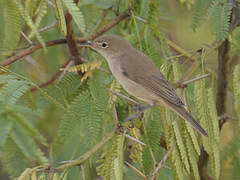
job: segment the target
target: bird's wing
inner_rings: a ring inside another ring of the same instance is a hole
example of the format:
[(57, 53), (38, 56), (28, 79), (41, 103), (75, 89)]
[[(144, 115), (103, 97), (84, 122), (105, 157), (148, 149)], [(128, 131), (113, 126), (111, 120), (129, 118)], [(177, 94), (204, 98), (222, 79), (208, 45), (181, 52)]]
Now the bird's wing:
[[(123, 74), (133, 81), (141, 85), (148, 90), (153, 92), (156, 95), (165, 101), (167, 101), (174, 104), (178, 106), (183, 106), (184, 104), (178, 96), (176, 92), (172, 86), (164, 76), (148, 57), (138, 51), (137, 53), (138, 55), (133, 57), (138, 58), (134, 60), (129, 56), (127, 54), (127, 56), (132, 59), (123, 58), (129, 62), (121, 63), (121, 69)], [(136, 73), (132, 73), (132, 68), (134, 68), (134, 72)], [(141, 63), (141, 66), (137, 65)]]

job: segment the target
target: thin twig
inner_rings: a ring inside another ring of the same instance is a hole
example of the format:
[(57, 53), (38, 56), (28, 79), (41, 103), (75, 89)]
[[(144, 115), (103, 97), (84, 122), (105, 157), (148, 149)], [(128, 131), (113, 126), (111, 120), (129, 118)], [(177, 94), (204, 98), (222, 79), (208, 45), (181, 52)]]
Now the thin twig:
[(52, 173), (54, 172), (53, 163), (52, 147), (53, 146), (50, 146), (49, 153), (49, 162), (50, 166), (49, 164), (49, 170), (47, 180), (50, 180), (51, 178)]
[(108, 24), (104, 27), (89, 38), (91, 40), (92, 40), (98, 37), (104, 33), (109, 30), (113, 27), (118, 24), (123, 20), (129, 17), (130, 17), (131, 13), (130, 12), (132, 8), (127, 8), (129, 9), (125, 10), (123, 14), (119, 16), (112, 22)]
[(163, 166), (164, 164), (167, 160), (170, 154), (173, 150), (176, 144), (172, 145), (172, 146), (167, 152), (157, 166), (152, 175), (151, 180), (154, 180), (156, 177), (159, 171)]
[(120, 127), (119, 126), (118, 116), (117, 113), (116, 108), (114, 103), (112, 106), (113, 116), (116, 128)]
[(134, 171), (141, 177), (145, 180), (147, 180), (147, 176), (144, 174), (139, 170), (135, 167), (126, 161), (124, 161), (124, 164)]
[[(81, 58), (80, 59), (79, 54), (77, 46), (75, 39), (74, 33), (72, 28), (71, 25), (72, 20), (72, 16), (68, 10), (65, 14), (66, 24), (67, 30), (67, 34), (66, 36), (68, 48), (71, 55), (74, 59), (73, 60), (75, 65), (83, 64), (83, 62)], [(79, 0), (74, 0), (73, 2), (77, 5)], [(81, 75), (82, 75), (82, 72), (78, 71), (78, 74)]]
[[(1, 62), (0, 63), (1, 66), (6, 66), (13, 63), (18, 60), (30, 54), (31, 54), (37, 50), (42, 48), (42, 45), (40, 44), (35, 44), (37, 45), (32, 45), (32, 46), (19, 52), (18, 52), (14, 55), (6, 59)], [(90, 39), (94, 39), (99, 36), (103, 34), (105, 32), (109, 30), (113, 27), (119, 23), (123, 20), (130, 16), (129, 11), (131, 10), (127, 9), (123, 14), (118, 17), (109, 24), (108, 24), (105, 26), (100, 30), (93, 35), (92, 35)], [(49, 41), (45, 43), (47, 48), (48, 47), (53, 46), (61, 44), (66, 44), (67, 42), (67, 40), (65, 39), (59, 39), (57, 40)], [(80, 38), (76, 40), (78, 44), (79, 43), (84, 42), (87, 40), (85, 39)]]
[(135, 138), (127, 134), (126, 133), (125, 137), (131, 140), (140, 144), (144, 146), (146, 146), (146, 144)]
[(111, 93), (116, 95), (124, 99), (125, 99), (131, 103), (137, 105), (138, 105), (140, 104), (136, 101), (122, 94), (112, 90), (108, 88), (106, 88), (107, 90), (111, 92)]
[(198, 80), (208, 77), (210, 74), (205, 74), (201, 76), (199, 76), (190, 80), (186, 81), (182, 83), (183, 86), (187, 86), (187, 85), (192, 83)]
[(237, 120), (237, 118), (229, 115), (225, 113), (225, 114), (222, 115), (218, 117), (218, 121), (227, 120)]
[(54, 4), (49, 0), (45, 0), (49, 6), (55, 10), (56, 8)]
[(194, 61), (182, 76), (179, 81), (180, 82), (182, 82), (193, 74), (198, 68), (200, 64), (200, 61), (195, 61), (195, 63)]
[(55, 22), (54, 22), (51, 24), (40, 29), (39, 32), (43, 32), (55, 27), (57, 27), (58, 23), (57, 21)]
[(184, 88), (188, 86), (190, 84), (194, 82), (207, 77), (211, 75), (209, 74), (206, 74), (199, 76), (195, 78), (189, 80), (181, 83), (180, 81), (175, 84), (174, 87), (177, 88)]
[(192, 58), (192, 55), (187, 52), (182, 48), (176, 44), (172, 41), (168, 39), (167, 40), (167, 44), (175, 51), (180, 54), (181, 54), (188, 59), (193, 62), (197, 61), (196, 60), (193, 56)]
[[(37, 87), (33, 87), (29, 90), (32, 92), (37, 90), (39, 88), (43, 88), (54, 82), (63, 72), (59, 70), (49, 79), (51, 80), (48, 80), (48, 81), (38, 85), (38, 88)], [(67, 62), (61, 66), (61, 68), (65, 68), (71, 61), (71, 58), (69, 58)]]
[(34, 44), (33, 43), (24, 32), (21, 31), (21, 35), (25, 38), (30, 45)]
[(84, 166), (82, 165), (80, 165), (82, 176), (82, 180), (86, 180), (85, 171), (84, 170)]
[(114, 137), (115, 133), (116, 132), (113, 132), (104, 139), (93, 147), (91, 150), (87, 152), (76, 160), (71, 161), (71, 162), (60, 166), (55, 169), (55, 171), (60, 171), (65, 169), (70, 168), (74, 166), (78, 166), (84, 162), (91, 156), (101, 148), (109, 141)]
[[(0, 63), (1, 66), (5, 66), (9, 65), (22, 58), (28, 55), (33, 53), (35, 51), (42, 48), (42, 45), (40, 44), (36, 44), (38, 45), (34, 45), (17, 53), (13, 56), (10, 57), (6, 59)], [(59, 39), (57, 40), (49, 41), (45, 43), (46, 45), (46, 47), (54, 46), (56, 45), (65, 44), (67, 42), (66, 39)]]
[[(73, 65), (73, 61), (70, 61), (64, 69), (60, 75), (57, 79), (57, 82), (60, 82), (64, 76), (67, 72), (67, 68), (71, 67)], [(61, 66), (59, 69), (59, 71), (61, 67), (62, 68)]]
[(145, 23), (146, 25), (148, 22), (146, 20), (141, 17), (134, 15), (133, 14), (134, 18), (135, 18), (141, 22)]

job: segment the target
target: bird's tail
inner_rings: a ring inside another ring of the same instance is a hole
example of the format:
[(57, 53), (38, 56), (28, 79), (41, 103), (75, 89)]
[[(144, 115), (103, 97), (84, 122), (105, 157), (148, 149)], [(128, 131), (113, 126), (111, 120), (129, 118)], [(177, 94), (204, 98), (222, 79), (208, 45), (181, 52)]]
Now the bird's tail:
[(170, 109), (177, 113), (179, 115), (184, 119), (194, 128), (199, 132), (205, 136), (208, 137), (208, 134), (206, 132), (200, 125), (191, 115), (184, 107), (173, 105), (175, 104), (168, 104)]

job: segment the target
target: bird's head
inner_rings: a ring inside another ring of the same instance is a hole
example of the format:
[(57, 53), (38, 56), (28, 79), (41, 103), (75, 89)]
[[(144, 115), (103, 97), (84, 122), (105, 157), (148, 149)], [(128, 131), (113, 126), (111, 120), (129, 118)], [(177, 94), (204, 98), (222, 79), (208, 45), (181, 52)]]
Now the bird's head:
[(99, 53), (107, 59), (109, 58), (107, 57), (114, 57), (112, 56), (118, 55), (126, 50), (127, 50), (130, 48), (132, 48), (131, 44), (126, 40), (120, 36), (116, 35), (104, 35), (106, 36), (102, 36), (92, 41), (88, 41), (87, 43), (83, 44), (84, 45), (93, 49)]

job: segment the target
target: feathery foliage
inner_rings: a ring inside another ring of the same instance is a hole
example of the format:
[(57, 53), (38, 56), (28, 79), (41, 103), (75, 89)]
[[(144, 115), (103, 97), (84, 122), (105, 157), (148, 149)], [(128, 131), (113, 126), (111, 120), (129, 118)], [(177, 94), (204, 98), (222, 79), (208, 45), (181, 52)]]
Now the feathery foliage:
[(38, 8), (36, 10), (37, 13), (35, 22), (34, 27), (34, 29), (33, 30), (32, 28), (32, 32), (29, 34), (29, 38), (32, 38), (34, 36), (35, 30), (34, 30), (35, 29), (38, 29), (44, 16), (46, 15), (47, 11), (47, 2), (45, 1), (40, 1)]
[[(155, 179), (202, 179), (206, 178), (219, 179), (221, 170), (221, 179), (238, 179), (240, 166), (239, 151), (239, 129), (232, 125), (237, 121), (226, 121), (220, 136), (219, 123), (216, 111), (215, 92), (217, 87), (214, 81), (220, 75), (214, 72), (218, 63), (216, 49), (220, 50), (218, 46), (212, 47), (211, 38), (203, 31), (211, 29), (216, 38), (217, 45), (221, 44), (223, 40), (230, 45), (226, 51), (229, 59), (229, 64), (226, 110), (226, 118), (240, 117), (240, 90), (239, 81), (240, 74), (238, 58), (240, 40), (238, 24), (238, 5), (235, 1), (221, 0), (181, 0), (174, 2), (170, 1), (144, 0), (140, 1), (132, 0), (126, 1), (112, 0), (106, 1), (84, 0), (80, 1), (68, 0), (57, 0), (53, 1), (39, 0), (16, 0), (12, 1), (0, 0), (0, 5), (3, 9), (0, 13), (0, 48), (1, 63), (5, 65), (0, 73), (0, 163), (0, 168), (0, 179), (8, 178), (15, 179), (63, 179), (67, 180), (76, 179), (135, 179), (152, 177), (167, 150), (174, 146), (173, 150), (164, 164), (159, 170)], [(82, 59), (91, 60), (79, 65), (71, 67), (72, 61), (66, 66), (65, 61), (73, 55), (72, 43), (90, 39), (103, 33), (108, 34), (118, 34), (129, 40), (134, 47), (140, 50), (150, 58), (171, 83), (175, 83), (181, 80), (186, 81), (176, 91), (186, 105), (186, 109), (196, 118), (207, 132), (209, 137), (203, 137), (198, 133), (185, 121), (175, 113), (163, 107), (154, 107), (145, 111), (134, 120), (134, 127), (129, 128), (130, 122), (123, 122), (126, 118), (136, 113), (131, 102), (125, 99), (123, 95), (136, 99), (128, 94), (111, 74), (106, 61), (98, 54), (84, 48), (79, 48), (77, 53)], [(196, 78), (202, 69), (202, 74), (209, 73), (209, 77), (200, 80)], [(65, 42), (67, 31), (73, 36)], [(207, 44), (207, 48), (202, 49), (192, 54), (191, 53)], [(208, 153), (208, 159), (203, 156), (203, 149)], [(189, 30), (189, 23), (195, 32)], [(52, 168), (57, 169), (54, 173), (50, 172)], [(65, 67), (61, 73), (59, 67)], [(195, 31), (202, 26), (201, 31)], [(125, 166), (124, 161), (130, 163)], [(110, 91), (122, 94), (117, 95)], [(130, 7), (130, 11), (125, 10)], [(72, 73), (78, 71), (82, 73)]]
[(59, 23), (60, 29), (63, 35), (66, 36), (67, 33), (66, 24), (64, 13), (63, 9), (62, 0), (55, 0), (56, 7), (56, 11), (57, 19)]
[(205, 15), (207, 12), (207, 10), (210, 4), (211, 0), (196, 0), (196, 1), (193, 6), (193, 12), (192, 10), (193, 15), (192, 16), (192, 22), (191, 26), (194, 31), (196, 31), (196, 30), (201, 24), (205, 17)]
[(209, 17), (211, 24), (212, 22), (212, 32), (216, 35), (216, 39), (219, 41), (224, 40), (226, 37), (227, 39), (229, 28), (230, 22), (230, 18), (232, 7), (232, 3), (230, 3), (225, 0), (213, 0), (210, 7), (208, 10), (208, 19)]
[[(143, 149), (141, 144), (137, 143), (133, 143), (131, 146), (130, 152), (130, 156), (129, 156), (134, 163), (141, 163), (142, 161), (142, 153)], [(140, 139), (141, 135), (140, 137), (140, 133), (139, 129), (135, 128), (130, 128), (129, 130), (129, 134), (133, 137), (139, 140), (142, 140)]]
[(15, 48), (20, 38), (20, 34), (22, 26), (22, 21), (20, 13), (16, 5), (13, 1), (6, 1), (5, 5), (4, 3), (3, 6), (3, 14), (6, 21), (4, 21), (4, 33), (3, 46), (5, 49), (8, 45), (8, 48)]
[(125, 132), (124, 134), (116, 135), (114, 139), (113, 137), (113, 141), (111, 147), (101, 155), (101, 160), (99, 161), (100, 165), (97, 168), (98, 174), (102, 177), (107, 180), (122, 180), (123, 178), (123, 166), (124, 162), (123, 159), (123, 155), (125, 136)]
[[(219, 128), (215, 104), (213, 97), (212, 89), (211, 88), (207, 90), (205, 88), (205, 80), (201, 80), (195, 83), (195, 93), (196, 107), (199, 113), (199, 117), (200, 123), (202, 126), (207, 132), (209, 136), (209, 138), (203, 137), (202, 138), (203, 145), (205, 150), (206, 150), (209, 155), (210, 158), (211, 168), (213, 174), (216, 179), (219, 179), (220, 174), (220, 170), (219, 139)], [(203, 96), (206, 95), (207, 93), (207, 96)]]
[(85, 32), (85, 23), (83, 15), (79, 8), (73, 1), (74, 0), (62, 0), (68, 10), (71, 14), (73, 18), (73, 19), (75, 22), (80, 31)]
[(59, 69), (61, 70), (65, 70), (69, 72), (77, 72), (79, 71), (85, 74), (83, 76), (81, 79), (81, 82), (85, 81), (90, 75), (91, 77), (91, 75), (95, 69), (97, 69), (101, 66), (102, 62), (103, 61), (96, 60), (95, 61), (86, 63), (80, 65), (72, 66), (74, 67)]
[[(37, 29), (37, 24), (35, 25), (31, 17), (28, 12), (24, 9), (24, 7), (20, 1), (18, 0), (14, 0), (14, 2), (17, 6), (19, 11), (20, 11), (22, 18), (24, 19), (26, 23), (32, 31), (32, 34), (36, 37), (39, 42), (43, 47), (43, 48), (46, 52), (46, 46), (44, 41), (42, 37), (39, 33)], [(39, 17), (40, 17), (39, 19), (40, 21), (43, 15), (44, 15), (45, 11), (41, 11), (41, 13)]]
[(234, 70), (233, 75), (233, 86), (234, 94), (233, 92), (234, 96), (234, 102), (235, 110), (237, 115), (238, 121), (239, 126), (238, 126), (240, 130), (240, 110), (239, 112), (240, 106), (240, 84), (238, 83), (240, 79), (240, 65), (237, 65)]

